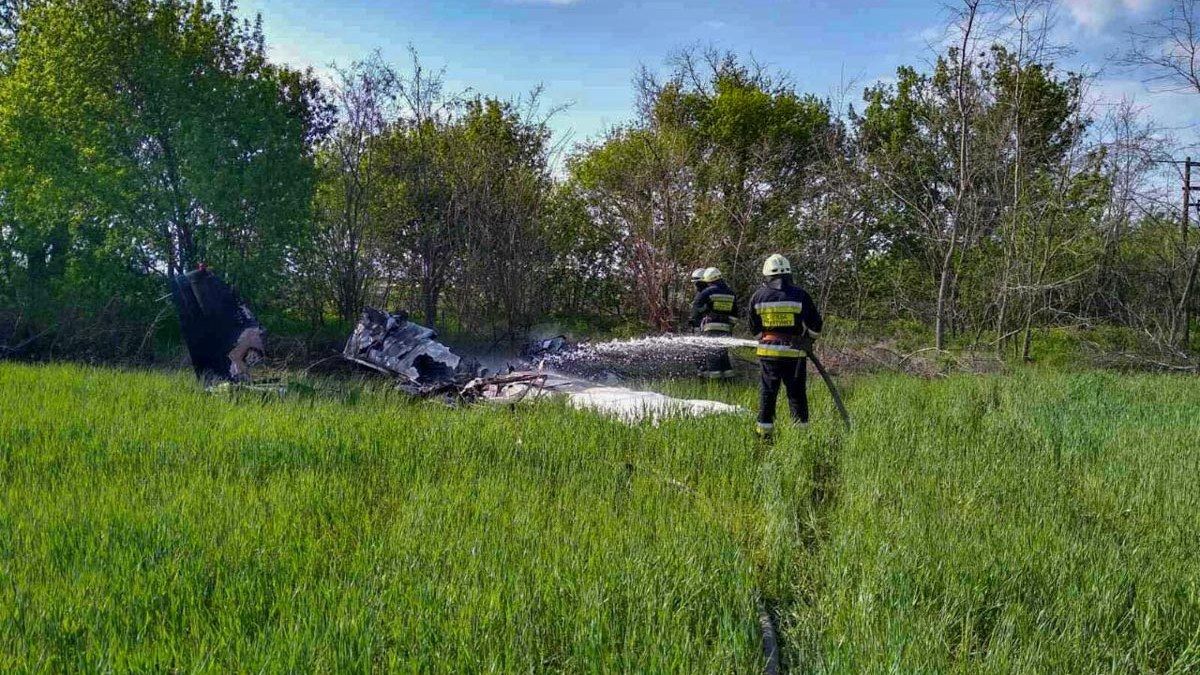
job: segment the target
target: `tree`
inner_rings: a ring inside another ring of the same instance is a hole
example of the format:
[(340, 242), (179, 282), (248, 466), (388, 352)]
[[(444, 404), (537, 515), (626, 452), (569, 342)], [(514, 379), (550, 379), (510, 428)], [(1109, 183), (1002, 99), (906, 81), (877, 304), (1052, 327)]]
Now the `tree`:
[(15, 48), (15, 42), (21, 19), (21, 15), (28, 4), (27, 0), (0, 0), (0, 72), (4, 71), (5, 67), (4, 62)]
[(1164, 91), (1200, 93), (1200, 3), (1195, 0), (1172, 0), (1164, 17), (1130, 33), (1130, 45), (1121, 60), (1125, 65), (1141, 69), (1145, 76), (1146, 83)]
[(37, 4), (23, 13), (16, 65), (0, 87), (0, 142), (11, 161), (1, 181), (19, 211), (46, 234), (36, 259), (62, 258), (78, 248), (65, 241), (92, 241), (136, 274), (175, 273), (205, 260), (224, 270), (256, 297), (267, 297), (280, 280), (289, 248), (305, 236), (313, 176), (309, 144), (325, 130), (324, 109), (314, 77), (268, 63), (261, 27), (238, 21), (231, 1), (217, 9), (201, 1), (190, 4), (170, 0), (61, 0)]
[[(854, 118), (870, 178), (878, 184), (884, 231), (888, 233), (889, 249), (893, 254), (914, 259), (923, 271), (923, 279), (908, 279), (922, 305), (916, 309), (933, 320), (936, 348), (943, 349), (950, 322), (958, 268), (979, 234), (983, 184), (989, 176), (980, 169), (988, 164), (971, 160), (992, 151), (975, 128), (987, 117), (980, 111), (985, 102), (981, 71), (961, 53), (962, 45), (950, 48), (944, 57), (939, 57), (932, 74), (922, 74), (910, 67), (899, 68), (895, 85), (878, 85), (866, 90), (864, 112)], [(970, 18), (963, 34), (973, 30)], [(932, 292), (924, 288), (932, 280)]]
[(327, 289), (322, 295), (310, 288), (308, 293), (331, 299), (336, 316), (350, 323), (361, 310), (373, 282), (379, 274), (379, 263), (370, 244), (382, 207), (383, 156), (380, 137), (396, 120), (397, 74), (376, 52), (366, 60), (353, 63), (347, 68), (336, 68), (330, 94), (337, 111), (337, 127), (318, 151), (317, 164), (320, 179), (316, 192), (314, 215), (317, 228), (311, 251), (316, 268), (316, 280)]
[(382, 189), (380, 246), (388, 257), (387, 267), (399, 270), (403, 280), (415, 282), (425, 324), (438, 326), (438, 311), (443, 292), (456, 276), (464, 247), (463, 223), (454, 217), (454, 192), (451, 180), (451, 153), (453, 148), (454, 122), (462, 106), (461, 97), (446, 94), (442, 72), (428, 72), (421, 63), (415, 51), (411, 51), (411, 70), (397, 79), (397, 91), (402, 108), (399, 117), (379, 140), (382, 165), (386, 185)]
[[(1131, 34), (1131, 46), (1123, 59), (1126, 64), (1141, 69), (1146, 75), (1146, 82), (1164, 90), (1200, 94), (1200, 3), (1196, 0), (1173, 0), (1164, 18), (1150, 23), (1144, 29)], [(1191, 313), (1197, 282), (1200, 278), (1200, 241), (1189, 250), (1188, 218), (1182, 218), (1179, 247), (1184, 275), (1181, 294), (1172, 319), (1171, 338), (1186, 348), (1190, 340)], [(1185, 212), (1191, 208), (1186, 202), (1185, 190)]]
[(638, 81), (638, 119), (630, 125), (613, 129), (599, 142), (587, 145), (571, 164), (573, 183), (601, 228), (622, 232), (624, 244), (619, 255), (632, 298), (646, 323), (665, 330), (675, 326), (686, 288), (681, 282), (685, 271), (700, 265), (719, 265), (735, 285), (748, 285), (758, 276), (753, 263), (773, 251), (799, 252), (807, 223), (806, 202), (815, 198), (816, 168), (833, 130), (827, 103), (797, 93), (785, 80), (730, 53), (689, 49), (675, 55), (669, 76), (661, 81), (644, 69)]
[(878, 200), (879, 257), (914, 261), (926, 279), (904, 277), (914, 290), (915, 308), (933, 323), (935, 348), (945, 348), (948, 334), (958, 328), (994, 326), (999, 350), (1013, 334), (1024, 333), (1021, 351), (1028, 358), (1033, 327), (1040, 320), (1063, 309), (1062, 302), (1050, 307), (1051, 295), (1065, 303), (1069, 287), (1081, 285), (1092, 260), (1097, 200), (1108, 193), (1098, 156), (1084, 147), (1089, 121), (1081, 109), (1084, 78), (1075, 73), (1060, 74), (1047, 57), (1055, 51), (1048, 41), (1047, 7), (1036, 0), (1014, 0), (1008, 38), (982, 50), (970, 36), (977, 31), (979, 5), (967, 3), (955, 26), (957, 41), (927, 74), (901, 67), (895, 84), (868, 88), (863, 115), (852, 117)]
[(626, 289), (624, 295), (646, 323), (658, 330), (670, 330), (676, 323), (675, 308), (681, 303), (671, 294), (681, 288), (685, 260), (687, 248), (697, 245), (692, 215), (694, 208), (688, 187), (692, 181), (692, 169), (688, 161), (689, 145), (683, 134), (662, 131), (628, 128), (611, 130), (604, 140), (570, 162), (569, 166), (574, 188), (586, 201), (589, 213), (600, 229), (619, 232), (622, 243), (617, 256), (621, 280)]
[(1165, 191), (1161, 176), (1162, 160), (1170, 157), (1172, 139), (1150, 119), (1132, 99), (1124, 98), (1104, 116), (1097, 131), (1101, 171), (1111, 187), (1098, 222), (1102, 250), (1082, 308), (1086, 315), (1097, 320), (1131, 326), (1161, 346), (1172, 343), (1171, 326), (1180, 293), (1180, 263), (1187, 258), (1179, 249), (1180, 233), (1173, 211), (1174, 201)]
[(477, 326), (482, 323), (503, 328), (509, 338), (532, 325), (550, 306), (545, 290), (545, 280), (551, 264), (551, 249), (544, 230), (546, 203), (552, 183), (549, 168), (549, 131), (544, 119), (535, 119), (536, 94), (523, 110), (513, 103), (482, 97), (469, 102), (461, 119), (452, 154), (455, 215), (464, 225), (466, 250), (463, 257), (461, 287), (457, 293), (466, 305), (459, 314), (465, 319), (474, 318)]
[(617, 273), (624, 239), (615, 222), (593, 219), (585, 192), (575, 181), (569, 179), (551, 188), (544, 215), (544, 239), (551, 252), (552, 260), (544, 275), (545, 291), (553, 300), (550, 311), (563, 315), (613, 320), (629, 316), (626, 285)]
[(1004, 207), (997, 235), (1005, 254), (1000, 277), (996, 330), (998, 351), (1010, 334), (1006, 324), (1010, 302), (1019, 301), (1024, 305), (1024, 326), (1021, 353), (1028, 360), (1035, 317), (1044, 307), (1038, 307), (1038, 296), (1062, 290), (1065, 284), (1082, 282), (1087, 271), (1067, 262), (1069, 258), (1095, 264), (1085, 252), (1093, 252), (1093, 240), (1082, 246), (1083, 239), (1096, 235), (1090, 224), (1098, 218), (1097, 200), (1107, 193), (1108, 185), (1101, 179), (1100, 156), (1084, 152), (1083, 141), (1090, 122), (1081, 111), (1083, 78), (1075, 73), (1060, 77), (1052, 65), (1031, 60), (1020, 53), (996, 46), (993, 65), (989, 72), (989, 86), (994, 92), (996, 113), (1006, 120), (999, 127), (1009, 131), (997, 137), (1002, 146), (996, 161), (1006, 168), (1004, 174), (1009, 185), (1001, 191), (1012, 196)]
[(734, 283), (748, 283), (758, 276), (751, 262), (779, 249), (799, 253), (800, 232), (805, 226), (805, 203), (815, 196), (816, 168), (834, 131), (828, 104), (811, 95), (798, 94), (787, 79), (773, 74), (754, 61), (745, 62), (732, 53), (713, 50), (684, 49), (672, 59), (673, 71), (663, 84), (644, 73), (638, 87), (646, 127), (683, 136), (688, 145), (687, 156), (694, 179), (695, 217), (708, 248), (699, 258), (724, 267)]
[(971, 187), (970, 134), (971, 117), (974, 109), (974, 98), (969, 90), (971, 64), (970, 55), (973, 50), (972, 40), (981, 0), (964, 0), (964, 9), (959, 20), (961, 41), (957, 49), (949, 52), (949, 68), (953, 71), (954, 85), (954, 99), (958, 142), (956, 194), (949, 220), (949, 242), (944, 254), (940, 270), (935, 318), (935, 347), (940, 350), (944, 348), (945, 341), (947, 306), (950, 299), (950, 284), (953, 273), (954, 257), (958, 247), (960, 234), (965, 228), (963, 223)]

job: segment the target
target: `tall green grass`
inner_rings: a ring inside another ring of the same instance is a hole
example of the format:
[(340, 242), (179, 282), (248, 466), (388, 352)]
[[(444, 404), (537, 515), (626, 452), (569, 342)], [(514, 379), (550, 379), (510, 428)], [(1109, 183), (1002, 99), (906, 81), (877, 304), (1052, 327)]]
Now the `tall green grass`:
[(858, 427), (823, 470), (837, 477), (833, 500), (819, 511), (819, 536), (809, 549), (798, 586), (803, 595), (790, 611), (786, 636), (795, 662), (825, 672), (1136, 672), (1187, 673), (1200, 671), (1200, 383), (1196, 379), (1092, 373), (1066, 376), (1042, 373), (1014, 377), (958, 378), (933, 384), (902, 378), (881, 378), (855, 392)]
[[(823, 392), (814, 392), (815, 424), (805, 431), (785, 427), (774, 447), (755, 445), (748, 415), (630, 427), (556, 404), (451, 409), (378, 390), (226, 397), (202, 394), (187, 377), (80, 368), (0, 365), (0, 670), (88, 670), (754, 672), (762, 668), (755, 602), (762, 598), (781, 623), (785, 663), (793, 671), (1187, 672), (1200, 666), (1200, 449), (1200, 383), (1182, 378), (1050, 373), (929, 382), (893, 376), (859, 380), (846, 393), (857, 427), (843, 433)], [(754, 405), (751, 387), (674, 382), (661, 389)]]
[(557, 670), (743, 671), (757, 667), (753, 567), (729, 532), (713, 525), (691, 497), (626, 464), (661, 461), (676, 451), (707, 465), (719, 485), (753, 469), (752, 459), (717, 446), (735, 433), (729, 422), (685, 451), (668, 443), (668, 434), (625, 427), (560, 407), (453, 410), (371, 392), (356, 400), (225, 398), (203, 395), (188, 378), (79, 369), (8, 367), (0, 368), (0, 491), (0, 668), (311, 670), (350, 669), (440, 670), (450, 672)]

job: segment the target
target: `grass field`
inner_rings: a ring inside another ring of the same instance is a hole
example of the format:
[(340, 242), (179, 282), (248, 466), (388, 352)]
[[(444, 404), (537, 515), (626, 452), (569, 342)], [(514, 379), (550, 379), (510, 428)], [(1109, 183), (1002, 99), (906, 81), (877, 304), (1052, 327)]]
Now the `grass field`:
[[(813, 398), (819, 421), (805, 432), (786, 428), (770, 449), (753, 443), (749, 417), (723, 417), (631, 427), (553, 404), (455, 410), (343, 385), (280, 398), (206, 396), (184, 375), (0, 364), (0, 670), (407, 671), (760, 672), (762, 665), (756, 606), (761, 598), (780, 622), (785, 666), (794, 672), (1196, 672), (1200, 659), (1200, 381), (1184, 378), (1047, 372), (925, 381), (892, 375), (855, 380), (846, 392), (856, 429), (842, 432), (822, 391)], [(674, 381), (661, 389), (752, 404), (753, 390)]]

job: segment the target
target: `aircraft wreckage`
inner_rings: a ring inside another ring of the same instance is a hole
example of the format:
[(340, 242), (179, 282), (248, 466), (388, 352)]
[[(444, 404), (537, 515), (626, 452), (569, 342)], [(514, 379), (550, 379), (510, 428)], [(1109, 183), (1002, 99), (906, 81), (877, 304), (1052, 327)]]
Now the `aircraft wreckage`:
[(462, 358), (437, 340), (436, 331), (412, 322), (404, 312), (393, 314), (367, 307), (343, 351), (345, 359), (396, 379), (398, 388), (417, 397), (440, 397), (457, 402), (515, 403), (527, 398), (563, 395), (572, 407), (600, 412), (630, 423), (647, 419), (653, 421), (672, 416), (698, 416), (742, 411), (739, 407), (715, 401), (671, 398), (662, 394), (618, 386), (613, 382), (628, 377), (668, 376), (695, 372), (695, 366), (707, 352), (731, 346), (708, 339), (690, 336), (650, 338), (639, 341), (574, 345), (561, 336), (527, 345), (517, 362), (510, 365), (507, 373), (492, 374), (472, 360)]
[(250, 367), (265, 355), (264, 330), (248, 306), (234, 290), (203, 264), (195, 270), (169, 278), (171, 300), (176, 308), (181, 330), (196, 377), (208, 387), (223, 382), (246, 383), (250, 381)]
[[(610, 414), (629, 422), (673, 416), (696, 416), (741, 411), (740, 407), (709, 400), (671, 398), (659, 393), (635, 390), (617, 385), (621, 380), (689, 376), (715, 351), (754, 346), (754, 341), (739, 338), (665, 335), (631, 340), (572, 344), (563, 335), (528, 344), (515, 363), (510, 363), (505, 374), (491, 374), (476, 361), (464, 359), (438, 340), (436, 331), (411, 321), (405, 312), (392, 314), (368, 307), (344, 347), (343, 358), (396, 379), (397, 388), (413, 396), (440, 397), (455, 402), (515, 403), (528, 397), (564, 395), (572, 406)], [(265, 332), (244, 300), (204, 265), (193, 271), (170, 278), (171, 296), (177, 310), (181, 328), (197, 378), (210, 388), (232, 384), (250, 386), (249, 368), (265, 355)], [(850, 421), (835, 385), (814, 353), (809, 357), (825, 380), (847, 427)]]

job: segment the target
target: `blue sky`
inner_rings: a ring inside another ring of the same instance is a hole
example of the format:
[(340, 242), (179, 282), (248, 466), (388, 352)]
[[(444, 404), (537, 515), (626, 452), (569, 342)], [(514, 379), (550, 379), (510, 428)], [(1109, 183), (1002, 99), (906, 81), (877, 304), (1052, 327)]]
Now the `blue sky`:
[[(824, 96), (834, 95), (846, 83), (856, 83), (851, 101), (857, 101), (864, 85), (892, 76), (897, 65), (928, 63), (948, 14), (939, 0), (823, 0), (780, 2), (597, 0), (328, 0), (243, 0), (240, 10), (248, 16), (261, 12), (272, 58), (298, 66), (323, 68), (332, 62), (347, 63), (379, 48), (388, 60), (404, 64), (409, 43), (429, 66), (444, 67), (450, 87), (505, 97), (519, 96), (542, 84), (547, 104), (571, 104), (553, 123), (559, 138), (578, 143), (632, 117), (632, 77), (642, 64), (660, 70), (671, 51), (690, 44), (711, 45), (744, 53), (787, 73), (800, 89)], [(1107, 58), (1125, 44), (1127, 29), (1161, 14), (1169, 0), (1062, 0), (1054, 36), (1076, 52), (1063, 60), (1068, 67), (1101, 71), (1094, 90), (1105, 101), (1132, 95), (1168, 126), (1185, 127), (1200, 122), (1200, 97), (1150, 93), (1137, 73), (1124, 72), (1106, 64)]]

